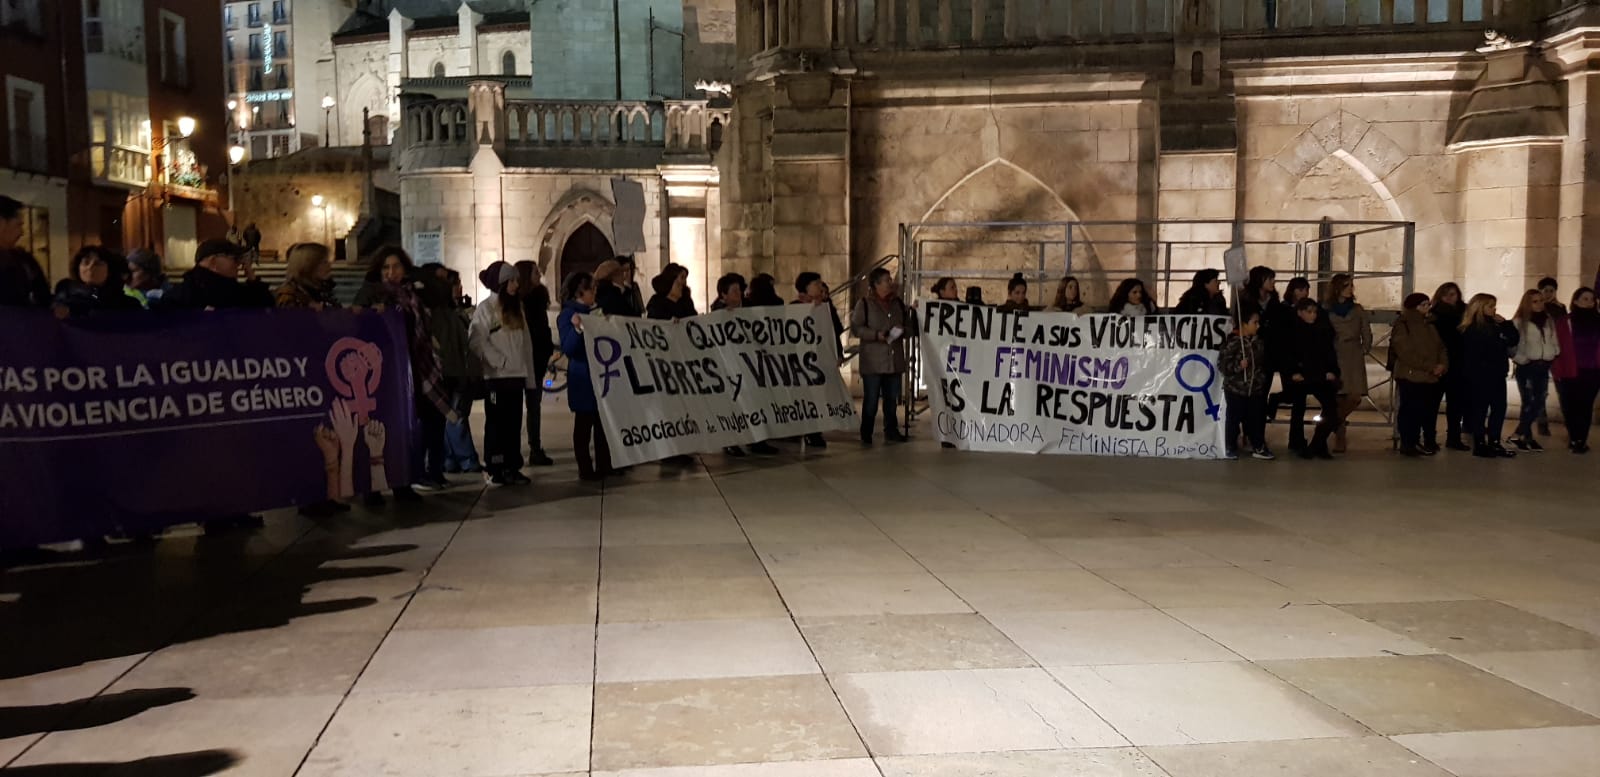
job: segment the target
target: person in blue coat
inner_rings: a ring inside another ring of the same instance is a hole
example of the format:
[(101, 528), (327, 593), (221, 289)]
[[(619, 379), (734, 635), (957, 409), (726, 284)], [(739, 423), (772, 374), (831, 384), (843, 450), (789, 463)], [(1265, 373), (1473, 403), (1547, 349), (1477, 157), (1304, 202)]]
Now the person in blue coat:
[(567, 396), (569, 407), (575, 414), (573, 441), (580, 479), (587, 481), (597, 481), (614, 473), (611, 466), (609, 449), (590, 377), (590, 368), (580, 316), (590, 313), (595, 308), (596, 286), (593, 276), (584, 272), (574, 272), (565, 279), (561, 288), (562, 311), (557, 320), (560, 348), (569, 359)]

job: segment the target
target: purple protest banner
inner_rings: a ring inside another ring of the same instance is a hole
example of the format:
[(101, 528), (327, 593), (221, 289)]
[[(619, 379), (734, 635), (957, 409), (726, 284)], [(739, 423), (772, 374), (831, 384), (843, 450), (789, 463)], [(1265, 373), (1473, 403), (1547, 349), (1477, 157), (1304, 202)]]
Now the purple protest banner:
[(397, 311), (386, 314), (287, 310), (104, 314), (63, 322), (39, 311), (0, 310), (0, 547), (17, 547), (124, 532), (154, 531), (169, 525), (345, 497), (409, 484), (409, 450), (415, 416), (403, 318)]

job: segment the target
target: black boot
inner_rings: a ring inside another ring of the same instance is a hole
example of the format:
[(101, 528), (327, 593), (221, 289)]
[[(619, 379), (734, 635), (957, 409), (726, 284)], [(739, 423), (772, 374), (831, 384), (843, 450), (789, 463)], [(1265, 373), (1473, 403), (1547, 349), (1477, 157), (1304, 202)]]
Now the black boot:
[(1487, 439), (1483, 437), (1476, 437), (1472, 448), (1473, 456), (1480, 458), (1499, 458), (1499, 454), (1490, 445)]

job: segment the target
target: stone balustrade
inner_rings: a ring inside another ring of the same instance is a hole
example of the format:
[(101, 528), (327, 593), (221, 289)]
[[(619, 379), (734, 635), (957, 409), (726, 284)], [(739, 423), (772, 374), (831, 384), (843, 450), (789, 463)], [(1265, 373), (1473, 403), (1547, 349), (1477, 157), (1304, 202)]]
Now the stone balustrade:
[[(499, 116), (481, 117), (474, 115), (472, 98), (446, 98), (411, 101), (404, 106), (400, 136), (408, 147), (492, 145), (505, 150), (540, 149), (625, 148), (657, 149), (666, 154), (708, 155), (715, 150), (732, 111), (714, 106), (703, 100), (637, 101), (596, 101), (508, 99), (491, 103), (499, 112)], [(488, 131), (474, 131), (487, 123)]]
[[(979, 47), (1012, 44), (1089, 42), (1135, 38), (1158, 39), (1184, 33), (1204, 33), (1208, 26), (1224, 35), (1325, 32), (1424, 31), (1455, 28), (1516, 27), (1531, 23), (1584, 0), (805, 0), (748, 0), (750, 25), (740, 35), (746, 56), (778, 48), (802, 47), (815, 36), (810, 27), (820, 23), (833, 30), (832, 43), (843, 48)], [(810, 2), (826, 3), (825, 17), (795, 11)], [(1214, 8), (1217, 21), (1209, 21)]]

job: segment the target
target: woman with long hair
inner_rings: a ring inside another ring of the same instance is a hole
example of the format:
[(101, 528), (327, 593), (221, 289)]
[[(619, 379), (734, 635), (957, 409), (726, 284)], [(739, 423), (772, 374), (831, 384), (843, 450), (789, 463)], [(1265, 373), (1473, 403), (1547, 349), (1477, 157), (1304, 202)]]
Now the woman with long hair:
[(326, 246), (318, 243), (303, 242), (292, 245), (286, 252), (286, 281), (275, 290), (274, 296), (277, 308), (313, 309), (317, 311), (340, 308), (338, 301), (331, 293), (330, 282), (333, 273), (332, 254)]
[[(1446, 282), (1438, 287), (1431, 301), (1431, 318), (1445, 345), (1450, 364), (1457, 367), (1463, 363), (1463, 340), (1460, 326), (1466, 310), (1464, 293), (1456, 283)], [(1442, 383), (1446, 422), (1445, 447), (1456, 451), (1471, 451), (1470, 447), (1462, 439), (1469, 402), (1465, 389), (1465, 370), (1453, 369), (1446, 374)]]
[(1046, 312), (1077, 312), (1085, 305), (1082, 300), (1080, 282), (1074, 276), (1066, 276), (1058, 282), (1052, 303), (1046, 308)]
[(1515, 378), (1521, 402), (1518, 425), (1510, 442), (1520, 451), (1542, 452), (1543, 448), (1534, 435), (1535, 425), (1545, 417), (1552, 366), (1560, 351), (1556, 315), (1547, 308), (1547, 296), (1541, 289), (1526, 291), (1513, 319), (1520, 339), (1513, 357)]
[(544, 397), (544, 379), (555, 350), (555, 345), (549, 321), (549, 312), (552, 302), (549, 290), (542, 283), (536, 263), (529, 260), (517, 261), (514, 266), (518, 274), (518, 284), (530, 345), (529, 363), (525, 394), (526, 410), (526, 426), (529, 450), (528, 465), (546, 468), (555, 464), (542, 447), (542, 401)]
[(1338, 403), (1338, 425), (1334, 435), (1333, 452), (1342, 453), (1348, 448), (1348, 418), (1360, 405), (1369, 392), (1366, 368), (1366, 358), (1374, 342), (1370, 316), (1356, 300), (1351, 274), (1339, 273), (1331, 278), (1325, 290), (1323, 307), (1335, 334), (1335, 345), (1339, 360), (1341, 381)]
[(1596, 399), (1600, 394), (1600, 315), (1594, 290), (1584, 286), (1573, 294), (1567, 315), (1561, 318), (1557, 327), (1559, 353), (1553, 366), (1553, 373), (1557, 380), (1557, 392), (1569, 438), (1569, 450), (1576, 455), (1589, 452), (1588, 439), (1593, 420)]
[[(745, 307), (770, 307), (781, 306), (785, 304), (781, 296), (776, 290), (776, 279), (771, 274), (761, 273), (750, 279), (745, 302)], [(687, 276), (687, 270), (683, 275)]]
[(590, 378), (590, 370), (581, 317), (592, 312), (596, 301), (595, 283), (589, 274), (575, 271), (563, 281), (560, 292), (562, 309), (557, 319), (561, 351), (569, 358), (567, 401), (575, 416), (573, 442), (580, 480), (597, 481), (613, 474), (607, 441)]
[(1222, 290), (1221, 273), (1213, 268), (1196, 271), (1190, 288), (1183, 293), (1173, 311), (1178, 314), (1193, 315), (1229, 315), (1228, 306)]
[[(469, 340), (482, 365), (485, 385), (485, 469), (496, 485), (520, 485), (532, 482), (520, 472), (523, 465), (521, 453), (522, 419), (531, 349), (517, 272), (513, 265), (498, 260), (479, 273), (480, 282), (493, 294), (476, 307), (469, 329)], [(569, 391), (576, 390), (580, 382), (575, 374), (569, 373)]]
[(1028, 283), (1022, 273), (1015, 273), (1007, 284), (1007, 301), (997, 308), (1002, 311), (1030, 311), (1031, 307), (1028, 297)]
[(1504, 448), (1500, 440), (1507, 408), (1506, 379), (1508, 372), (1508, 354), (1520, 344), (1517, 327), (1497, 313), (1497, 297), (1481, 293), (1471, 297), (1459, 327), (1462, 337), (1462, 359), (1460, 368), (1464, 379), (1463, 388), (1468, 398), (1468, 410), (1465, 422), (1466, 431), (1473, 437), (1473, 455), (1485, 458), (1513, 458), (1516, 454)]
[(1156, 314), (1157, 306), (1150, 296), (1143, 282), (1136, 278), (1129, 278), (1121, 281), (1112, 298), (1109, 312), (1131, 317)]

